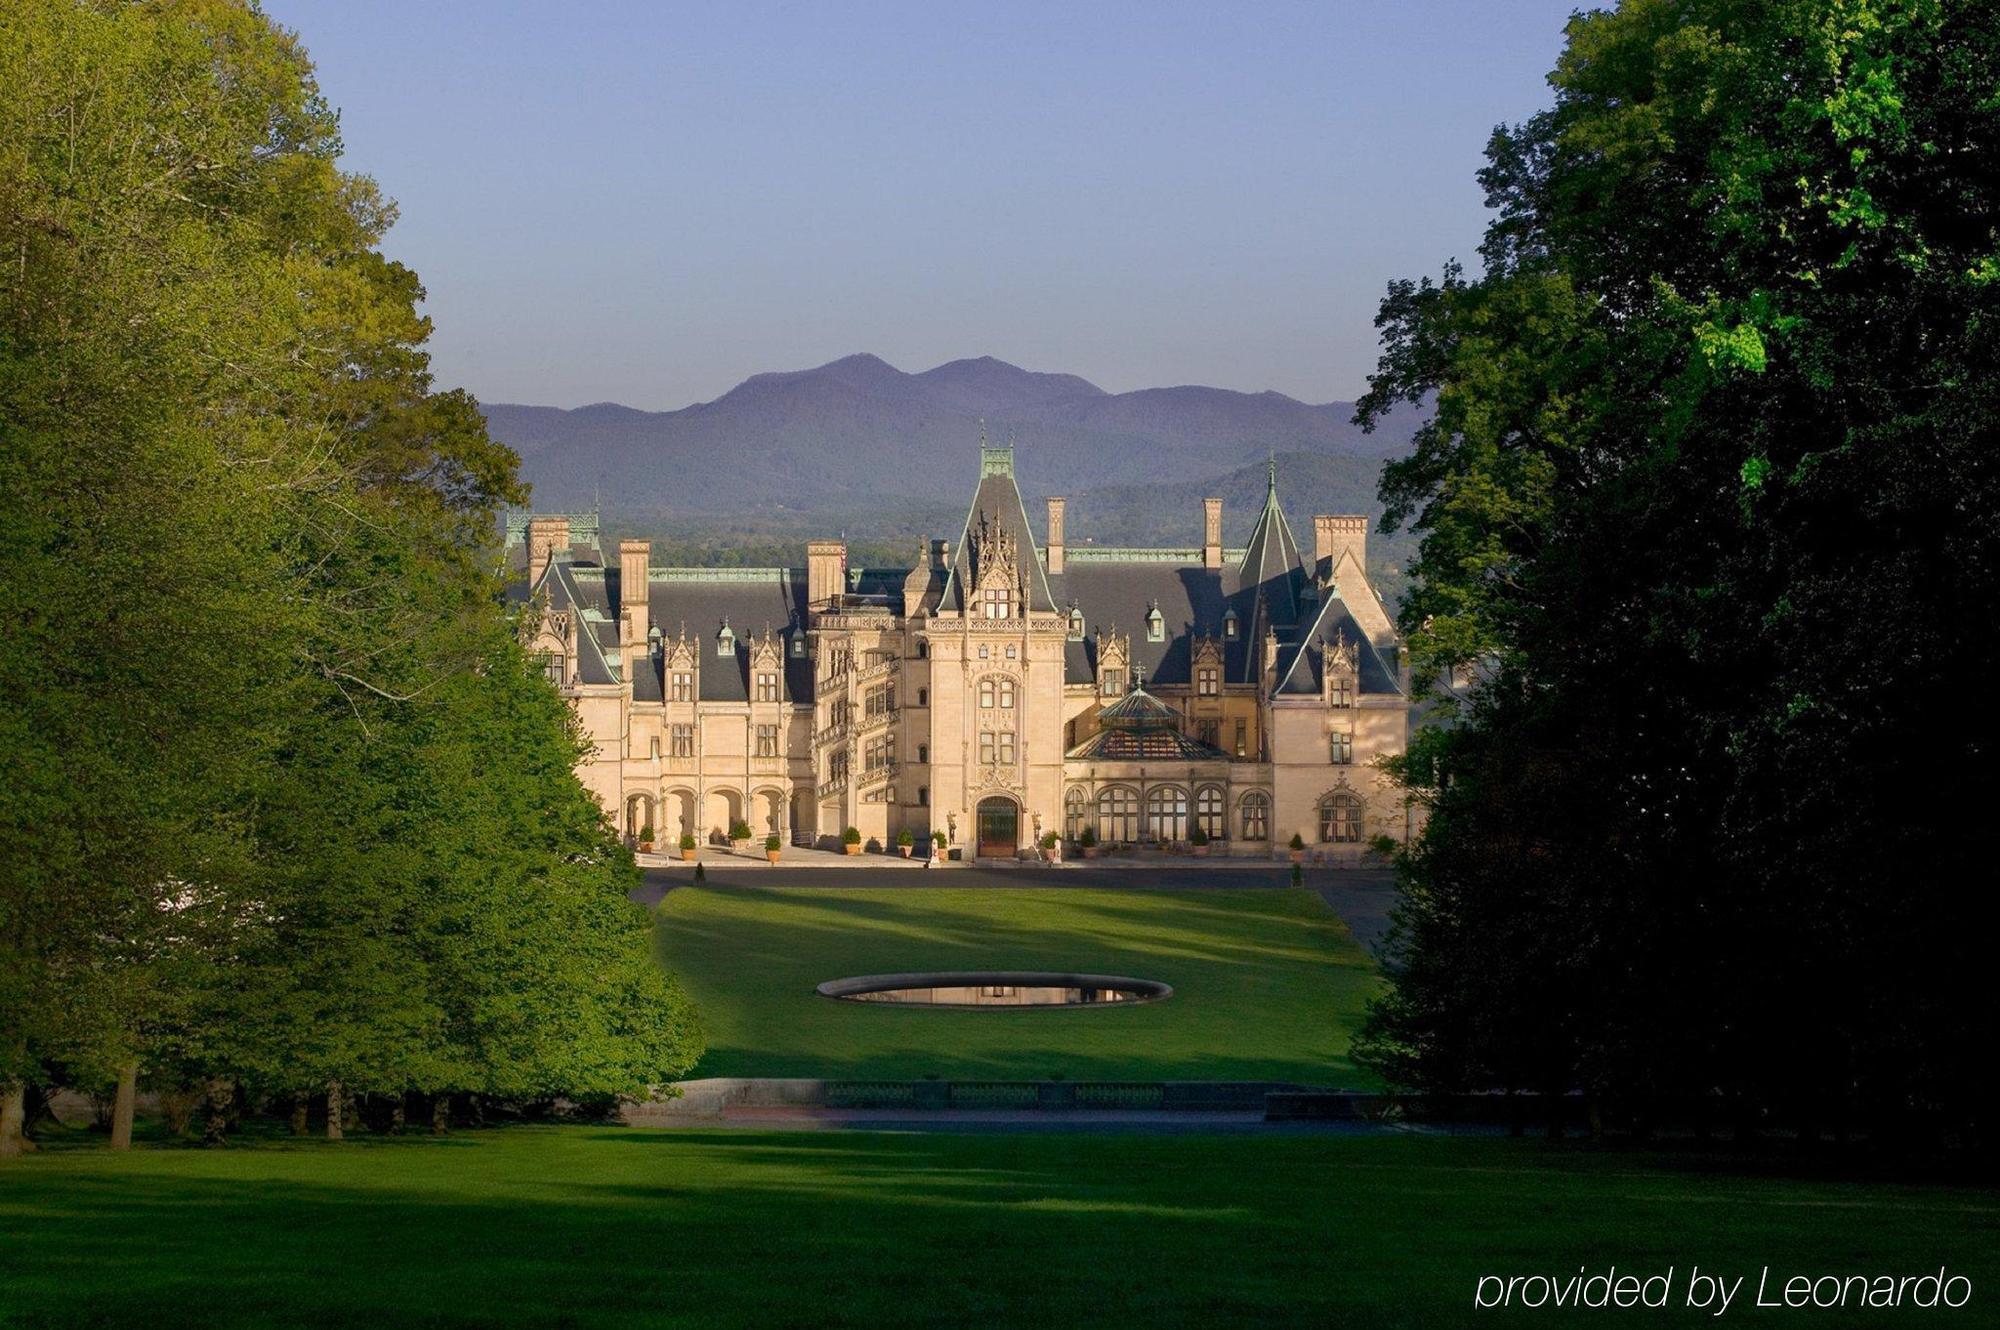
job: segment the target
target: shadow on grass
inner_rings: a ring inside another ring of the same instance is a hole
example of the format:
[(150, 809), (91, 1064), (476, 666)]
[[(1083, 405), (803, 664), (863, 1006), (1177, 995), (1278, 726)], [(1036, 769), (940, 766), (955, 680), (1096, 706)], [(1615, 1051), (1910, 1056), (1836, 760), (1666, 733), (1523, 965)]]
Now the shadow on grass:
[(649, 1325), (1293, 1324), (1456, 1326), (1478, 1273), (1619, 1262), (1625, 1268), (1682, 1266), (1923, 1269), (1946, 1261), (1988, 1289), (1995, 1274), (1995, 1208), (1979, 1193), (1691, 1175), (1638, 1159), (1577, 1156), (1507, 1141), (735, 1133), (513, 1127), (451, 1140), (45, 1158), (0, 1171), (0, 1321), (16, 1326)]

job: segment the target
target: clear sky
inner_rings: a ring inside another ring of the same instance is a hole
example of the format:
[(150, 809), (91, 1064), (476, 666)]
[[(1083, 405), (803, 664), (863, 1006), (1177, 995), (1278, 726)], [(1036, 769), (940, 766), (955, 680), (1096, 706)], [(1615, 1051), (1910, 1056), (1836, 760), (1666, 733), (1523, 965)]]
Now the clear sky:
[(1301, 4), (1106, 0), (873, 3), (856, 0), (504, 3), (467, 0), (266, 0), (269, 13), (302, 34), (342, 120), (350, 168), (374, 175), (402, 209), (386, 248), (425, 278), (439, 380), (491, 400), (573, 405), (609, 399), (656, 410), (714, 397), (753, 371), (802, 368), (868, 350), (907, 370), (986, 353), (1035, 369), (1077, 372), (1114, 391), (1181, 383), (1278, 390), (1312, 401), (1353, 398), (1375, 361), (1373, 314), (1385, 282), (1473, 255), (1486, 216), (1474, 177), (1489, 129), (1539, 110), (1573, 0), (1327, 0)]

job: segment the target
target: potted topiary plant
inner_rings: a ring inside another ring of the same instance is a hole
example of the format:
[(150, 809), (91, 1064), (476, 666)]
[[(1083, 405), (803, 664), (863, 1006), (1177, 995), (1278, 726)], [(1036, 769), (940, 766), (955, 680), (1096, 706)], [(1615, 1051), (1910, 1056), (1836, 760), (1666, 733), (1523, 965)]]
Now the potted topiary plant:
[(947, 834), (942, 830), (936, 830), (931, 834), (931, 839), (935, 848), (934, 857), (940, 859), (944, 858), (948, 841)]
[(1299, 864), (1304, 861), (1306, 846), (1301, 834), (1295, 832), (1289, 843), (1289, 858), (1292, 863)]
[(728, 835), (733, 852), (746, 852), (752, 836), (751, 828), (747, 822), (739, 819), (731, 823)]
[(912, 856), (915, 839), (913, 832), (907, 827), (897, 832), (896, 841), (901, 856), (907, 859)]
[(855, 856), (861, 854), (862, 844), (862, 836), (857, 828), (850, 826), (842, 832), (841, 841), (845, 854)]
[(681, 855), (684, 862), (695, 862), (697, 855), (697, 842), (693, 832), (684, 832), (679, 840)]
[(780, 862), (781, 849), (782, 843), (779, 835), (772, 833), (766, 837), (764, 846), (767, 859), (769, 863), (774, 865)]
[(1061, 839), (1055, 831), (1049, 831), (1042, 836), (1039, 843), (1045, 858), (1050, 862), (1061, 862)]
[(653, 850), (654, 831), (650, 823), (641, 827), (637, 835), (638, 847), (640, 851), (649, 853)]
[(1192, 853), (1195, 857), (1206, 857), (1209, 852), (1210, 838), (1206, 830), (1200, 824), (1196, 824), (1191, 831), (1189, 841)]
[(1093, 826), (1086, 825), (1081, 832), (1077, 839), (1084, 858), (1089, 859), (1094, 859), (1098, 857), (1098, 838)]

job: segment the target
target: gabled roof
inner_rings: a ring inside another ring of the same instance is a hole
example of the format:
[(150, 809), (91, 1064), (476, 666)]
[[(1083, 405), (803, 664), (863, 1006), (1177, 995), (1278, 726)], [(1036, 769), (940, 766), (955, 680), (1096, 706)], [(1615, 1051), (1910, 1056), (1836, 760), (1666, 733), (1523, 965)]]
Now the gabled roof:
[[(1226, 678), (1241, 677), (1247, 613), (1238, 610), (1239, 634), (1234, 640), (1224, 638), (1225, 617), (1231, 606), (1226, 570), (1204, 568), (1197, 549), (1189, 562), (1169, 562), (1150, 558), (1069, 560), (1063, 573), (1049, 579), (1060, 611), (1067, 612), (1073, 605), (1084, 617), (1084, 640), (1071, 643), (1067, 659), (1066, 682), (1085, 685), (1095, 678), (1096, 633), (1115, 633), (1129, 639), (1129, 661), (1143, 668), (1145, 677), (1166, 687), (1191, 683), (1191, 656), (1195, 636), (1211, 636), (1223, 644)], [(1162, 615), (1163, 638), (1155, 643), (1147, 637), (1147, 615), (1156, 606)], [(1143, 556), (1149, 551), (1120, 552)]]
[(1383, 656), (1338, 595), (1328, 591), (1310, 622), (1303, 626), (1292, 643), (1279, 650), (1275, 696), (1318, 695), (1324, 687), (1322, 644), (1344, 640), (1356, 648), (1357, 684), (1362, 694), (1402, 694), (1399, 673)]

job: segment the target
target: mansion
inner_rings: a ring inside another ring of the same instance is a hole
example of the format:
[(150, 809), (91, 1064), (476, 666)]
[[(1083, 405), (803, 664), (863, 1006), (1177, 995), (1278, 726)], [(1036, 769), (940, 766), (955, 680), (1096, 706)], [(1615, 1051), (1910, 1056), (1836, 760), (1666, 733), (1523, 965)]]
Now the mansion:
[(1223, 547), (1221, 500), (1203, 500), (1200, 546), (1156, 549), (1067, 546), (1063, 498), (1048, 498), (1044, 542), (1037, 544), (1016, 482), (1011, 448), (982, 446), (977, 486), (957, 540), (925, 542), (914, 568), (850, 568), (842, 541), (809, 541), (804, 569), (653, 567), (648, 541), (623, 539), (609, 558), (592, 515), (532, 516), (516, 527), (525, 547), (525, 632), (595, 746), (580, 775), (629, 837), (649, 827), (669, 847), (685, 832), (711, 843), (740, 823), (798, 844), (835, 845), (848, 827), (887, 846), (905, 829), (922, 845), (937, 830), (967, 859), (1016, 858), (1048, 833), (1110, 845), (1185, 844), (1201, 829), (1216, 855), (1281, 855), (1295, 834), (1328, 858), (1357, 857), (1378, 838), (1406, 839), (1411, 812), (1376, 760), (1405, 750), (1412, 713), (1408, 669), (1392, 623), (1365, 572), (1366, 518), (1316, 516), (1310, 553), (1299, 546), (1277, 498), (1276, 473), (1244, 547)]

